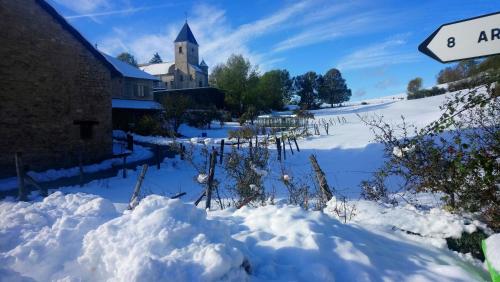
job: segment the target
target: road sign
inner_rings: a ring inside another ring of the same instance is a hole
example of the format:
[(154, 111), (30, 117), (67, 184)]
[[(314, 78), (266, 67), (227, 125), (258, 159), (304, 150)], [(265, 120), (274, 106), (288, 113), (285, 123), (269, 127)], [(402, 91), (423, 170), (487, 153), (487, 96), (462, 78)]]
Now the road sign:
[(423, 42), (418, 47), (419, 51), (443, 63), (488, 56), (493, 55), (500, 54), (500, 12), (494, 13), (442, 25)]

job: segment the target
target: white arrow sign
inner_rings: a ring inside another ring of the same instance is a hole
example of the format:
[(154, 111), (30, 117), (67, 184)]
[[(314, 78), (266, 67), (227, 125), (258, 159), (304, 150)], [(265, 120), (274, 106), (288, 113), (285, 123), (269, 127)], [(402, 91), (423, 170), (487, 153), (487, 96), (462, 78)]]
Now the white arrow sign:
[(493, 55), (500, 54), (500, 12), (495, 13), (442, 25), (418, 47), (419, 51), (443, 63)]

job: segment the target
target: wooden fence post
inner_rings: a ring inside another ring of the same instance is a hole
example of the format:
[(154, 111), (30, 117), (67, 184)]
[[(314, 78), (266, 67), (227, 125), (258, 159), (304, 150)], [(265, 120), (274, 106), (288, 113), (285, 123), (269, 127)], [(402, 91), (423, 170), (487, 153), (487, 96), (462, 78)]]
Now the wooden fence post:
[(293, 149), (291, 144), (290, 137), (287, 138), (287, 139), (289, 146), (289, 147), (291, 151), (292, 155), (294, 155)]
[(239, 151), (240, 147), (240, 137), (238, 137), (237, 140), (237, 148)]
[(297, 150), (299, 153), (300, 151), (295, 135), (293, 139)]
[(210, 159), (210, 164), (208, 180), (206, 193), (205, 193), (207, 197), (206, 200), (206, 204), (205, 208), (210, 210), (211, 205), (212, 189), (214, 177), (216, 160), (216, 151), (212, 151)]
[(155, 146), (155, 153), (157, 169), (159, 170), (160, 169), (161, 157), (161, 152), (160, 147), (157, 143)]
[(141, 186), (148, 168), (148, 165), (146, 164), (145, 163), (142, 167), (141, 173), (140, 174), (135, 185), (134, 190), (132, 196), (130, 200), (128, 209), (131, 210), (135, 208), (138, 204), (138, 199), (140, 191)]
[(285, 140), (285, 136), (282, 135), (282, 147), (283, 155), (283, 159), (286, 160), (286, 147)]
[(277, 153), (278, 153), (277, 157), (278, 161), (282, 162), (281, 161), (281, 141), (279, 137), (274, 138), (276, 139)]
[(180, 155), (180, 159), (183, 160), (184, 160), (184, 158), (185, 148), (183, 144), (181, 142), (180, 147), (181, 150)]
[(133, 146), (134, 148), (133, 141), (133, 135), (127, 133), (126, 137), (127, 141), (127, 150), (133, 151)]
[(309, 159), (315, 172), (317, 179), (319, 185), (323, 195), (326, 199), (326, 201), (329, 201), (333, 196), (333, 195), (329, 188), (326, 178), (318, 163), (316, 158), (315, 155), (310, 155)]
[(18, 199), (21, 201), (27, 201), (27, 197), (25, 188), (24, 177), (25, 175), (24, 168), (22, 160), (22, 153), (20, 152), (16, 152), (15, 155), (15, 160), (16, 170), (18, 181)]
[(224, 147), (224, 143), (225, 143), (224, 139), (221, 140), (220, 153), (220, 164), (223, 164)]
[(123, 169), (122, 174), (123, 178), (127, 178), (126, 160), (127, 156), (128, 155), (123, 155)]

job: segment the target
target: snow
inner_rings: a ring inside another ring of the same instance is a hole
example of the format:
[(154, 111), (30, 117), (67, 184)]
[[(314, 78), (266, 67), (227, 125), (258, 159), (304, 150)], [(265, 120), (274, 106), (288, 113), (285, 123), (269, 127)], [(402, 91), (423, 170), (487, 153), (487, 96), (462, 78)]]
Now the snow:
[(236, 246), (236, 242), (230, 236), (228, 227), (220, 222), (207, 220), (205, 212), (189, 204), (185, 204), (178, 200), (170, 200), (160, 196), (149, 196), (143, 200), (130, 214), (125, 214), (102, 225), (85, 236), (81, 256), (77, 259), (85, 272), (91, 276), (84, 280), (91, 281), (159, 281), (167, 278), (172, 281), (217, 281), (221, 280), (244, 281), (247, 275), (242, 267), (244, 257)]
[[(88, 232), (117, 215), (115, 208), (110, 201), (93, 195), (79, 193), (66, 195), (56, 192), (47, 197), (41, 202), (30, 203), (20, 202), (10, 202), (4, 201), (0, 202), (0, 265), (6, 266), (12, 271), (19, 272), (24, 276), (28, 276), (38, 281), (50, 281), (67, 271), (66, 267), (70, 268), (70, 264), (65, 263), (76, 259), (81, 248), (84, 235)], [(2, 270), (0, 270), (0, 276), (2, 276)]]
[(308, 212), (298, 207), (269, 205), (256, 208), (245, 207), (239, 210), (225, 210), (211, 213), (214, 219), (226, 221), (232, 229), (233, 237), (244, 244), (247, 251), (247, 256), (252, 266), (252, 276), (257, 281), (369, 281), (373, 280), (396, 281), (483, 281), (486, 274), (461, 261), (449, 251), (410, 241), (402, 234), (391, 234), (355, 224), (343, 224), (327, 214), (319, 212)]
[(497, 233), (487, 238), (485, 242), (486, 246), (486, 252), (487, 250), (486, 256), (492, 267), (498, 272), (500, 272), (500, 233)]
[[(292, 155), (289, 150), (283, 163), (277, 162), (275, 149), (271, 146), (269, 166), (264, 169), (253, 166), (253, 170), (263, 177), (264, 188), (276, 190), (275, 205), (204, 211), (203, 201), (198, 209), (191, 204), (203, 192), (206, 175), (178, 157), (164, 160), (160, 169), (150, 167), (144, 180), (138, 206), (132, 211), (125, 211), (140, 170), (127, 170), (128, 179), (119, 176), (93, 181), (82, 186), (63, 187), (42, 202), (16, 203), (6, 200), (0, 201), (0, 277), (17, 281), (27, 277), (40, 281), (63, 279), (70, 281), (154, 281), (164, 279), (180, 281), (248, 280), (259, 281), (481, 281), (489, 279), (484, 268), (468, 256), (448, 250), (444, 239), (485, 227), (478, 222), (444, 211), (438, 195), (419, 198), (418, 205), (401, 201), (398, 206), (358, 200), (360, 180), (367, 179), (384, 161), (383, 145), (373, 143), (373, 135), (356, 115), (368, 116), (379, 115), (392, 124), (398, 122), (403, 114), (408, 122), (422, 127), (439, 117), (439, 106), (447, 96), (443, 95), (416, 100), (389, 99), (374, 103), (314, 111), (316, 120), (344, 118), (347, 122), (333, 125), (328, 136), (321, 128), (321, 135), (298, 139), (300, 150)], [(331, 201), (323, 212), (304, 210), (298, 207), (285, 205), (287, 193), (282, 180), (308, 181), (311, 168), (308, 157), (315, 153), (330, 186), (348, 197), (346, 203), (354, 212), (344, 225), (344, 217), (333, 209), (340, 202)], [(175, 142), (189, 143), (188, 150), (193, 148), (194, 161), (206, 161), (206, 156), (199, 153), (202, 147), (215, 145), (231, 131), (240, 127), (237, 123), (226, 123), (223, 127), (213, 122), (212, 129), (197, 129), (184, 124), (179, 128), (183, 136)], [(218, 163), (214, 174), (222, 196), (227, 197), (228, 178)], [(134, 140), (156, 144), (168, 144), (174, 140), (164, 137), (135, 135)], [(156, 195), (174, 195), (180, 192), (187, 192), (181, 201)], [(390, 188), (396, 190), (399, 182), (390, 180)], [(243, 266), (247, 259), (251, 270), (248, 275)], [(124, 133), (116, 131), (113, 136), (123, 138)], [(411, 148), (398, 148), (402, 154)]]
[(163, 107), (158, 103), (154, 101), (144, 100), (121, 99), (112, 99), (112, 108), (133, 109), (159, 110)]
[(172, 62), (162, 62), (164, 63), (152, 64), (145, 66), (140, 67), (141, 70), (152, 75), (164, 75), (168, 74), (168, 71), (170, 67), (171, 66), (175, 63)]
[(115, 69), (121, 73), (124, 77), (136, 78), (150, 80), (158, 81), (158, 78), (155, 77), (137, 68), (119, 60), (118, 59), (107, 54), (101, 52), (101, 54), (105, 57), (107, 61), (113, 65)]

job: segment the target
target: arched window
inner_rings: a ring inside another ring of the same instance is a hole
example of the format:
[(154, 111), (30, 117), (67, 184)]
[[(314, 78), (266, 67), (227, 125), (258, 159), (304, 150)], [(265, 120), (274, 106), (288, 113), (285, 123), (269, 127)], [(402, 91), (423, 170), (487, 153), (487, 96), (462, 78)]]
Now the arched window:
[(179, 46), (178, 51), (179, 54), (182, 54), (183, 53), (182, 46)]

